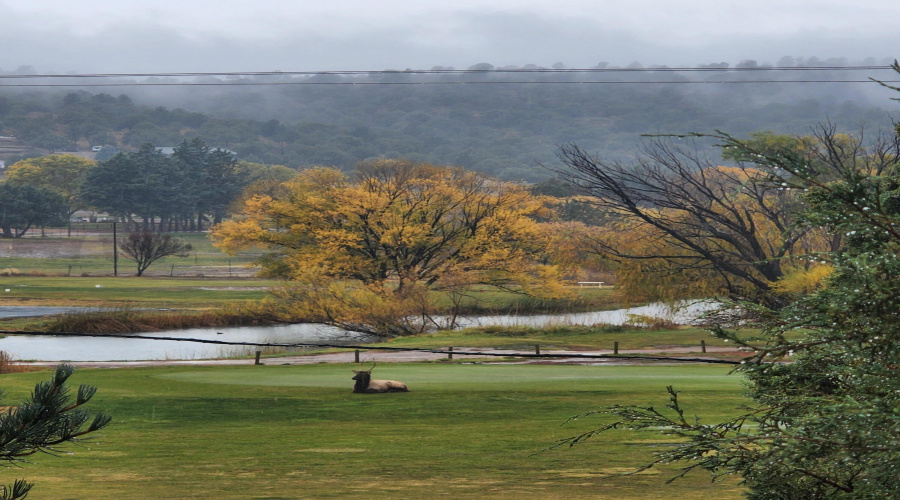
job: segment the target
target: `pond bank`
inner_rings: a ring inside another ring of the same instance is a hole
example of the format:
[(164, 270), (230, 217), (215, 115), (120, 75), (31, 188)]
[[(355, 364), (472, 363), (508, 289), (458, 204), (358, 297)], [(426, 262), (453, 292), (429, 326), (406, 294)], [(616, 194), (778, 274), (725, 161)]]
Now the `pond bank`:
[[(639, 364), (640, 360), (621, 358), (592, 359), (579, 356), (604, 356), (613, 354), (612, 350), (545, 350), (541, 352), (558, 356), (551, 359), (520, 358), (512, 359), (498, 358), (497, 354), (511, 358), (535, 353), (527, 350), (466, 348), (453, 351), (454, 358), (466, 362), (480, 362), (526, 364), (551, 364), (616, 365)], [(244, 358), (222, 359), (111, 361), (93, 361), (67, 362), (73, 366), (87, 368), (127, 368), (173, 366), (208, 366), (253, 365), (256, 360)], [(400, 362), (400, 363), (437, 361), (448, 360), (448, 353), (423, 350), (413, 351), (387, 351), (368, 350), (360, 354), (360, 362), (367, 363), (373, 360), (382, 363)], [(301, 365), (331, 363), (356, 363), (356, 354), (350, 351), (332, 353), (274, 357), (262, 359), (261, 365)], [(697, 353), (697, 347), (671, 347), (667, 348), (620, 350), (619, 355), (649, 356), (668, 355), (682, 356)], [(716, 356), (704, 356), (698, 359), (718, 360), (723, 358), (742, 357), (748, 355), (744, 351), (731, 347), (707, 347), (707, 353)], [(44, 361), (22, 362), (26, 366), (54, 367), (58, 362)], [(674, 360), (666, 363), (683, 363)]]
[[(309, 344), (364, 343), (374, 340), (356, 333), (321, 324), (294, 324), (288, 325), (218, 328), (201, 328), (131, 335), (126, 337), (76, 336), (10, 335), (0, 340), (0, 349), (21, 360), (103, 362), (108, 361), (195, 360), (247, 356), (262, 348), (258, 346), (243, 346), (239, 344)], [(696, 303), (677, 311), (659, 304), (628, 309), (575, 314), (526, 316), (486, 316), (469, 318), (460, 326), (523, 326), (536, 328), (554, 326), (607, 324), (624, 324), (633, 315), (664, 318), (675, 323), (688, 324), (712, 305), (704, 303)], [(152, 339), (143, 337), (166, 337), (172, 339)]]

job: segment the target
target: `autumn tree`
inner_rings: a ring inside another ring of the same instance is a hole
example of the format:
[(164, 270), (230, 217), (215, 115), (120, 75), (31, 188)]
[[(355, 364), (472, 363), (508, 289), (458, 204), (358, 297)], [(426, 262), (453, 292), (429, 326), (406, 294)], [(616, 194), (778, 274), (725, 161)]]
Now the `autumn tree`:
[(27, 184), (49, 188), (62, 196), (67, 206), (67, 216), (71, 217), (74, 212), (82, 208), (84, 204), (80, 198), (80, 188), (86, 173), (96, 162), (73, 155), (64, 154), (62, 155), (52, 155), (26, 159), (15, 163), (8, 168), (5, 177), (7, 182), (19, 184)]
[(810, 267), (807, 261), (794, 258), (812, 251), (832, 249), (836, 242), (818, 229), (796, 223), (801, 204), (798, 191), (771, 183), (770, 178), (780, 167), (766, 162), (767, 154), (789, 154), (795, 162), (819, 164), (823, 180), (849, 166), (873, 163), (884, 169), (897, 161), (900, 144), (896, 138), (866, 143), (862, 136), (853, 137), (838, 135), (833, 127), (824, 126), (810, 138), (756, 136), (746, 142), (744, 151), (754, 151), (750, 157), (725, 141), (718, 148), (737, 164), (724, 168), (688, 138), (655, 138), (646, 143), (636, 165), (600, 160), (575, 145), (564, 146), (558, 153), (567, 168), (560, 172), (584, 194), (590, 195), (593, 204), (610, 214), (610, 220), (586, 242), (594, 251), (619, 263), (618, 281), (626, 291), (652, 298), (671, 299), (719, 295), (736, 300), (748, 300), (778, 307), (789, 301), (778, 293), (776, 284), (795, 269)]
[[(656, 430), (683, 438), (676, 445), (661, 451), (642, 470), (664, 463), (681, 463), (684, 467), (679, 477), (695, 469), (708, 470), (715, 478), (734, 474), (742, 477), (749, 499), (899, 498), (900, 494), (900, 414), (900, 378), (896, 375), (900, 360), (900, 321), (896, 302), (900, 291), (900, 165), (893, 155), (881, 156), (878, 149), (850, 162), (837, 163), (827, 157), (810, 157), (794, 149), (764, 149), (726, 135), (715, 136), (738, 157), (751, 159), (771, 172), (769, 180), (773, 187), (800, 192), (805, 206), (798, 223), (844, 237), (839, 249), (808, 256), (809, 260), (827, 261), (834, 269), (822, 289), (798, 299), (778, 312), (745, 303), (741, 307), (755, 309), (765, 320), (761, 334), (753, 342), (722, 327), (715, 330), (717, 336), (734, 342), (753, 353), (736, 370), (748, 379), (748, 395), (755, 403), (731, 421), (707, 424), (686, 416), (687, 408), (672, 387), (667, 409), (626, 405), (605, 407), (593, 412), (613, 417), (604, 427), (564, 440), (562, 444), (575, 444), (613, 429)], [(856, 141), (838, 141), (856, 147)]]
[(352, 180), (337, 170), (321, 168), (307, 170), (284, 185), (285, 191), (275, 196), (256, 196), (248, 201), (240, 217), (215, 227), (212, 233), (217, 245), (232, 252), (250, 245), (261, 245), (271, 251), (260, 262), (267, 274), (292, 279), (298, 284), (285, 295), (307, 314), (330, 323), (383, 335), (408, 333), (435, 325), (433, 300), (428, 292), (438, 290), (461, 292), (476, 284), (489, 284), (527, 293), (547, 295), (561, 293), (556, 268), (546, 257), (549, 252), (547, 231), (531, 217), (545, 210), (541, 202), (519, 186), (502, 182), (471, 171), (408, 162), (383, 160), (361, 166)]
[(187, 257), (192, 249), (191, 245), (178, 238), (174, 238), (169, 234), (145, 231), (141, 232), (130, 233), (126, 239), (118, 244), (121, 252), (135, 262), (137, 266), (137, 276), (142, 276), (143, 272), (152, 264), (158, 260), (168, 256)]

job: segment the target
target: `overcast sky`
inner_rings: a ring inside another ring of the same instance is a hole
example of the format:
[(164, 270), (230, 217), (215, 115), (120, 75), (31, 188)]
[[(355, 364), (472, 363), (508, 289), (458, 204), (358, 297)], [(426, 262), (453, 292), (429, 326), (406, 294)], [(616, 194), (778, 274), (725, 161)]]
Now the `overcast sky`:
[(691, 66), (716, 62), (736, 63), (747, 58), (775, 64), (782, 56), (859, 59), (900, 57), (900, 30), (896, 26), (900, 5), (898, 0), (521, 0), (153, 0), (0, 0), (0, 70), (9, 72), (28, 64), (40, 72), (187, 72), (420, 69), (441, 65), (462, 69), (483, 61), (496, 66), (534, 64), (549, 66), (559, 61), (570, 67), (591, 67), (602, 61), (622, 66), (638, 61), (645, 65)]

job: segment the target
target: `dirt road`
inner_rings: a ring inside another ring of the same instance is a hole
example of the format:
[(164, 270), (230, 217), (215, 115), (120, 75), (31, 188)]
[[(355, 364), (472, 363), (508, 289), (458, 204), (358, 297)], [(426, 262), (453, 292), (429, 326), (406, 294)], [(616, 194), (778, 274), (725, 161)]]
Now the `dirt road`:
[[(495, 362), (525, 364), (630, 364), (643, 362), (639, 358), (658, 358), (664, 356), (674, 358), (695, 360), (699, 362), (736, 361), (749, 354), (731, 347), (707, 347), (707, 354), (698, 353), (696, 347), (670, 347), (664, 348), (629, 350), (619, 350), (619, 356), (614, 358), (611, 350), (584, 351), (564, 350), (541, 350), (541, 356), (537, 356), (535, 351), (500, 349), (459, 348), (452, 351), (453, 359), (474, 362)], [(92, 368), (114, 368), (160, 366), (210, 366), (255, 364), (255, 359), (233, 359), (123, 361), (82, 362), (69, 362), (72, 366)], [(385, 351), (373, 349), (359, 352), (359, 359), (365, 362), (373, 359), (380, 363), (436, 361), (448, 359), (450, 352), (437, 350), (401, 351)], [(356, 362), (356, 353), (352, 351), (330, 353), (262, 358), (261, 365), (289, 365)], [(34, 366), (54, 366), (58, 362), (43, 361), (22, 363)], [(672, 363), (684, 361), (673, 359)]]

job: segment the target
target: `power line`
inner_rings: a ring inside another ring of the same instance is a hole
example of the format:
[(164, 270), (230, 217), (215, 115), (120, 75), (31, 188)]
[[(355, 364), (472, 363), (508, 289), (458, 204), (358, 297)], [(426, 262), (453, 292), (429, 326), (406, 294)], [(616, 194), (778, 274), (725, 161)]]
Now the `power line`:
[(669, 80), (659, 81), (641, 81), (637, 80), (619, 81), (605, 80), (569, 81), (561, 80), (539, 81), (463, 81), (443, 82), (439, 81), (423, 82), (329, 82), (304, 81), (282, 82), (135, 82), (113, 83), (54, 83), (0, 84), (0, 88), (73, 87), (197, 87), (224, 86), (236, 87), (247, 86), (346, 86), (350, 87), (385, 86), (450, 86), (473, 85), (481, 86), (488, 85), (704, 85), (763, 84), (864, 83), (870, 84), (887, 83), (900, 83), (900, 80), (874, 80), (870, 79), (852, 80), (818, 80), (804, 79), (802, 80), (744, 80), (686, 81)]
[(481, 69), (377, 70), (339, 70), (293, 71), (227, 72), (163, 72), (117, 73), (53, 74), (0, 74), (0, 79), (33, 78), (112, 78), (135, 77), (188, 77), (217, 76), (233, 77), (246, 76), (305, 76), (328, 75), (394, 75), (398, 74), (417, 75), (452, 74), (549, 73), (644, 73), (667, 72), (758, 72), (835, 71), (872, 71), (893, 70), (891, 65), (858, 65), (856, 66), (805, 66), (801, 67), (785, 66), (733, 67), (663, 67), (629, 68), (610, 67), (602, 68), (503, 68)]
[[(726, 68), (719, 67), (581, 68), (478, 69), (382, 70), (280, 71), (246, 72), (176, 72), (57, 74), (12, 74), (0, 75), (0, 82), (7, 80), (58, 80), (51, 82), (3, 83), (1, 87), (115, 87), (138, 86), (263, 86), (308, 85), (380, 86), (387, 85), (557, 85), (561, 84), (614, 85), (709, 84), (718, 85), (722, 84), (835, 83), (873, 83), (873, 79), (842, 79), (826, 78), (707, 80), (701, 81), (675, 80), (596, 80), (592, 79), (560, 80), (448, 80), (405, 81), (349, 79), (340, 81), (315, 79), (330, 76), (350, 77), (456, 75), (475, 76), (529, 74), (599, 75), (604, 74), (701, 73), (747, 74), (764, 72), (771, 73), (822, 71), (826, 72), (893, 71), (895, 67), (882, 65), (863, 66), (764, 67), (748, 67)], [(80, 80), (141, 78), (160, 79), (192, 78), (212, 78), (223, 77), (231, 80), (199, 81), (156, 81), (152, 80), (119, 82), (81, 83)], [(255, 78), (270, 77), (291, 78), (286, 81), (248, 81), (239, 79)], [(879, 80), (890, 83), (899, 83), (895, 80)]]

